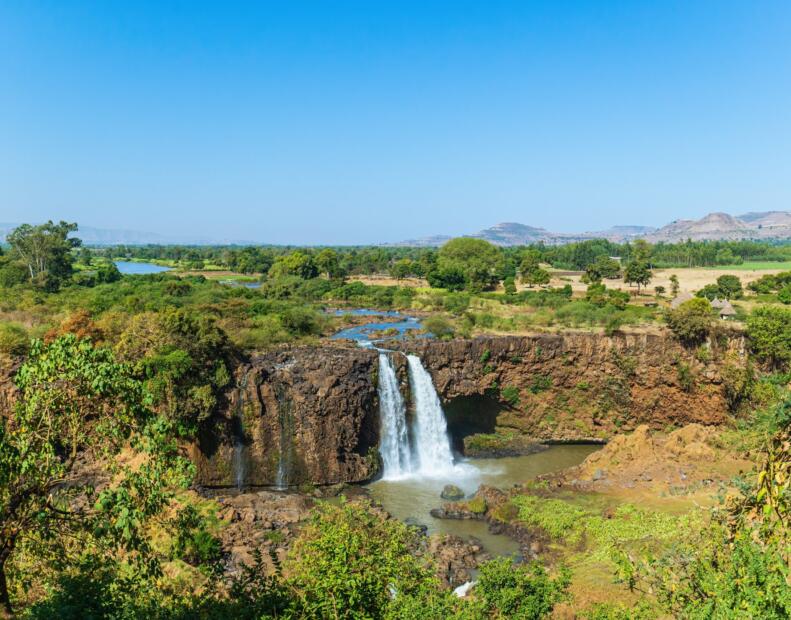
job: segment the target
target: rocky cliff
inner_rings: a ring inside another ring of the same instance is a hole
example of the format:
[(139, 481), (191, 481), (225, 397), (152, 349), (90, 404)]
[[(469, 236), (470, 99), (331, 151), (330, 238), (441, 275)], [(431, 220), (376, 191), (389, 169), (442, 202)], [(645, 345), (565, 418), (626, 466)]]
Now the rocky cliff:
[(725, 382), (743, 367), (746, 357), (744, 338), (736, 334), (693, 350), (685, 348), (669, 335), (621, 334), (610, 337), (586, 332), (524, 336), (485, 337), (445, 342), (427, 341), (396, 344), (400, 349), (418, 354), (431, 374), (443, 400), (451, 434), (455, 436), (457, 449), (463, 446), (468, 453), (498, 448), (523, 445), (525, 437), (541, 440), (605, 440), (617, 432), (632, 429), (641, 423), (657, 430), (689, 423), (721, 424), (729, 417)]
[(236, 387), (227, 395), (228, 406), (204, 428), (193, 450), (198, 483), (208, 486), (252, 486), (284, 484), (292, 486), (308, 482), (318, 484), (366, 480), (375, 474), (377, 466), (378, 425), (376, 380), (377, 355), (368, 349), (326, 347), (297, 347), (256, 356), (235, 371)]
[[(432, 376), (443, 403), (454, 448), (469, 454), (526, 452), (538, 441), (602, 441), (643, 424), (658, 430), (690, 423), (719, 424), (728, 420), (727, 383), (745, 362), (744, 340), (738, 335), (720, 339), (694, 350), (684, 348), (668, 335), (564, 333), (480, 338), (445, 342), (429, 340), (393, 343), (394, 348), (418, 354)], [(308, 482), (316, 484), (363, 481), (375, 474), (378, 464), (379, 423), (377, 389), (377, 354), (373, 351), (333, 344), (329, 346), (289, 348), (255, 357), (236, 371), (236, 387), (228, 396), (228, 406), (203, 433), (194, 451), (199, 483), (210, 486), (297, 484)], [(406, 401), (410, 402), (408, 374), (404, 355), (392, 353)]]

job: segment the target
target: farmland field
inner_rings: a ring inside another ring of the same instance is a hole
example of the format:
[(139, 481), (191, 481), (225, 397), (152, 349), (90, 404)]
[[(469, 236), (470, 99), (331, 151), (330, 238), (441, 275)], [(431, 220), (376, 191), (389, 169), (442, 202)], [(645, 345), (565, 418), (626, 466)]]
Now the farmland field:
[(753, 270), (757, 271), (762, 270), (791, 270), (791, 261), (785, 261), (781, 262), (773, 261), (749, 261), (743, 263), (740, 265), (729, 265), (712, 267), (712, 269), (733, 271), (731, 270), (737, 270), (748, 271)]

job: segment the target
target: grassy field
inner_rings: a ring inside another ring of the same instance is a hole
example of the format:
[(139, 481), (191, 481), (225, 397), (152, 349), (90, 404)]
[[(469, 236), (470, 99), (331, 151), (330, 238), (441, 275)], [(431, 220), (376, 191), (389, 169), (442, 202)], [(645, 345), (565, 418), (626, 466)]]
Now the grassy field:
[(772, 261), (755, 261), (751, 262), (745, 262), (740, 265), (733, 265), (713, 267), (712, 269), (723, 270), (743, 270), (747, 271), (752, 270), (791, 270), (791, 261), (778, 262)]

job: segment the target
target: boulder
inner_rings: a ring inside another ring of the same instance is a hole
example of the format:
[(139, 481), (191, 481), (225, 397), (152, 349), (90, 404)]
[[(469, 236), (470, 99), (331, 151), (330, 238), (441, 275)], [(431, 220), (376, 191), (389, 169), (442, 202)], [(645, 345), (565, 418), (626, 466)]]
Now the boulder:
[(464, 491), (459, 487), (453, 484), (445, 485), (440, 495), (442, 499), (450, 501), (457, 501), (463, 499), (465, 495)]

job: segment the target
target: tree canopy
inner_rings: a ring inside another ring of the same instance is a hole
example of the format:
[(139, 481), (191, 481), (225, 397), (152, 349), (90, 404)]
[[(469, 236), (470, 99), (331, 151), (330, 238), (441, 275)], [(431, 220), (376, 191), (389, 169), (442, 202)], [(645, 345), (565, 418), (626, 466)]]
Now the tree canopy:
[(77, 224), (62, 221), (56, 224), (49, 220), (47, 223), (39, 225), (22, 224), (11, 232), (6, 239), (12, 250), (12, 257), (24, 265), (29, 275), (30, 281), (42, 288), (57, 289), (64, 280), (71, 276), (73, 259), (71, 250), (80, 246), (81, 241), (68, 235), (78, 229)]
[(460, 237), (447, 242), (439, 251), (437, 264), (440, 272), (451, 273), (461, 273), (465, 280), (465, 288), (472, 291), (479, 291), (492, 289), (498, 282), (498, 270), (501, 266), (503, 258), (500, 249), (483, 239)]

